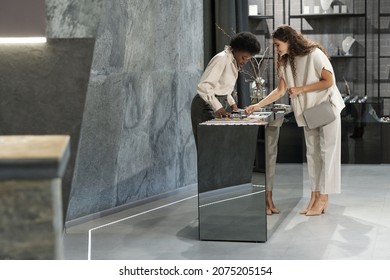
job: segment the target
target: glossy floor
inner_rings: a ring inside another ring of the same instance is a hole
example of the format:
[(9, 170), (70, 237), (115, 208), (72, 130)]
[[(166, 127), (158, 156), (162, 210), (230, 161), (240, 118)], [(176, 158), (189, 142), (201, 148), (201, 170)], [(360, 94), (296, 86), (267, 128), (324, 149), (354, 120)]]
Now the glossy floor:
[[(285, 218), (279, 223), (275, 223), (280, 218), (276, 215), (268, 216), (269, 236), (267, 243), (202, 241), (198, 241), (197, 212), (197, 199), (195, 187), (187, 187), (167, 197), (101, 218), (67, 228), (64, 238), (65, 259), (160, 260), (183, 259), (193, 260), (222, 259), (258, 259), (281, 260), (287, 259), (308, 260), (335, 259), (339, 260), (358, 259), (362, 260), (377, 259), (390, 260), (390, 201), (390, 165), (342, 165), (342, 194), (330, 195), (328, 211), (323, 215), (315, 217), (308, 217), (298, 214), (299, 210), (307, 205), (309, 193), (306, 170), (304, 167), (304, 195), (296, 207), (289, 213), (285, 213)], [(282, 211), (284, 205), (277, 205)], [(279, 193), (275, 190), (275, 197)]]

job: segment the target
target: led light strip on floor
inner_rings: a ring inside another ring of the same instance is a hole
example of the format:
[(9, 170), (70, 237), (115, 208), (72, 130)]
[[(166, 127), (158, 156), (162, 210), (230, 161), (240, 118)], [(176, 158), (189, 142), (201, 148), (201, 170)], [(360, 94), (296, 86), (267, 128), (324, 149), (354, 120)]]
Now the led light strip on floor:
[(88, 231), (88, 260), (91, 260), (91, 239), (92, 231), (118, 223), (132, 218), (158, 210), (175, 204), (194, 198), (198, 196), (199, 195), (195, 195), (188, 197), (174, 202), (157, 207), (140, 213), (121, 219), (105, 224), (93, 228)]
[(30, 44), (41, 43), (45, 43), (47, 42), (47, 38), (45, 37), (0, 37), (0, 44)]

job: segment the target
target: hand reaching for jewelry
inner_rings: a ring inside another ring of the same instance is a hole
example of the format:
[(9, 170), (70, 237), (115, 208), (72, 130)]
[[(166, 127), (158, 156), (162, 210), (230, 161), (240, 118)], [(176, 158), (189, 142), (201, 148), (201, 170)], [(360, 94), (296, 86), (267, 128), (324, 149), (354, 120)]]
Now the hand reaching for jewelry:
[(230, 115), (230, 113), (226, 112), (224, 108), (221, 108), (215, 112), (216, 117), (222, 118), (229, 117)]
[(248, 115), (252, 114), (257, 108), (256, 104), (252, 104), (254, 105), (251, 105), (245, 108), (245, 113)]

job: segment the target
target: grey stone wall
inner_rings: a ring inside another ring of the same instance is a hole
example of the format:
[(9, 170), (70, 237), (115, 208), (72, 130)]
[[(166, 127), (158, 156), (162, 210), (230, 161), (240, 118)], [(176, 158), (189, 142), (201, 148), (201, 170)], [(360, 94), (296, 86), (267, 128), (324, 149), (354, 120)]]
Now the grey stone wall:
[(195, 93), (196, 86), (203, 69), (203, 32), (202, 1), (161, 0), (161, 1), (144, 0), (122, 1), (104, 1), (102, 8), (81, 132), (81, 136), (71, 194), (67, 220), (75, 219), (196, 183), (196, 156), (190, 121), (190, 104)]
[(97, 32), (103, 0), (45, 0), (46, 12), (46, 17), (47, 27), (46, 29), (47, 37), (52, 38), (95, 38)]

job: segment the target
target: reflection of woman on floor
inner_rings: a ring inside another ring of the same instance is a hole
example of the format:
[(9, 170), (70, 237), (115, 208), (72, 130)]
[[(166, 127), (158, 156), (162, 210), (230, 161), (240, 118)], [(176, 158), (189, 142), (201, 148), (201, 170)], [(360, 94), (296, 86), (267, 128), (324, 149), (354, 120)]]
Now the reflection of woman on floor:
[[(277, 53), (276, 66), (279, 79), (278, 86), (265, 98), (258, 103), (245, 108), (247, 113), (251, 113), (255, 110), (274, 102), (284, 95), (287, 90), (291, 99), (291, 103), (298, 126), (303, 127), (306, 143), (308, 171), (312, 186), (311, 198), (308, 207), (300, 213), (310, 216), (323, 214), (327, 206), (329, 193), (340, 193), (341, 161), (341, 124), (340, 113), (345, 105), (336, 84), (333, 68), (325, 51), (318, 43), (310, 41), (287, 24), (276, 29), (273, 34), (273, 41)], [(305, 109), (315, 106), (328, 99), (330, 98), (336, 118), (333, 122), (325, 126), (313, 129), (308, 129), (304, 120), (302, 113)]]

